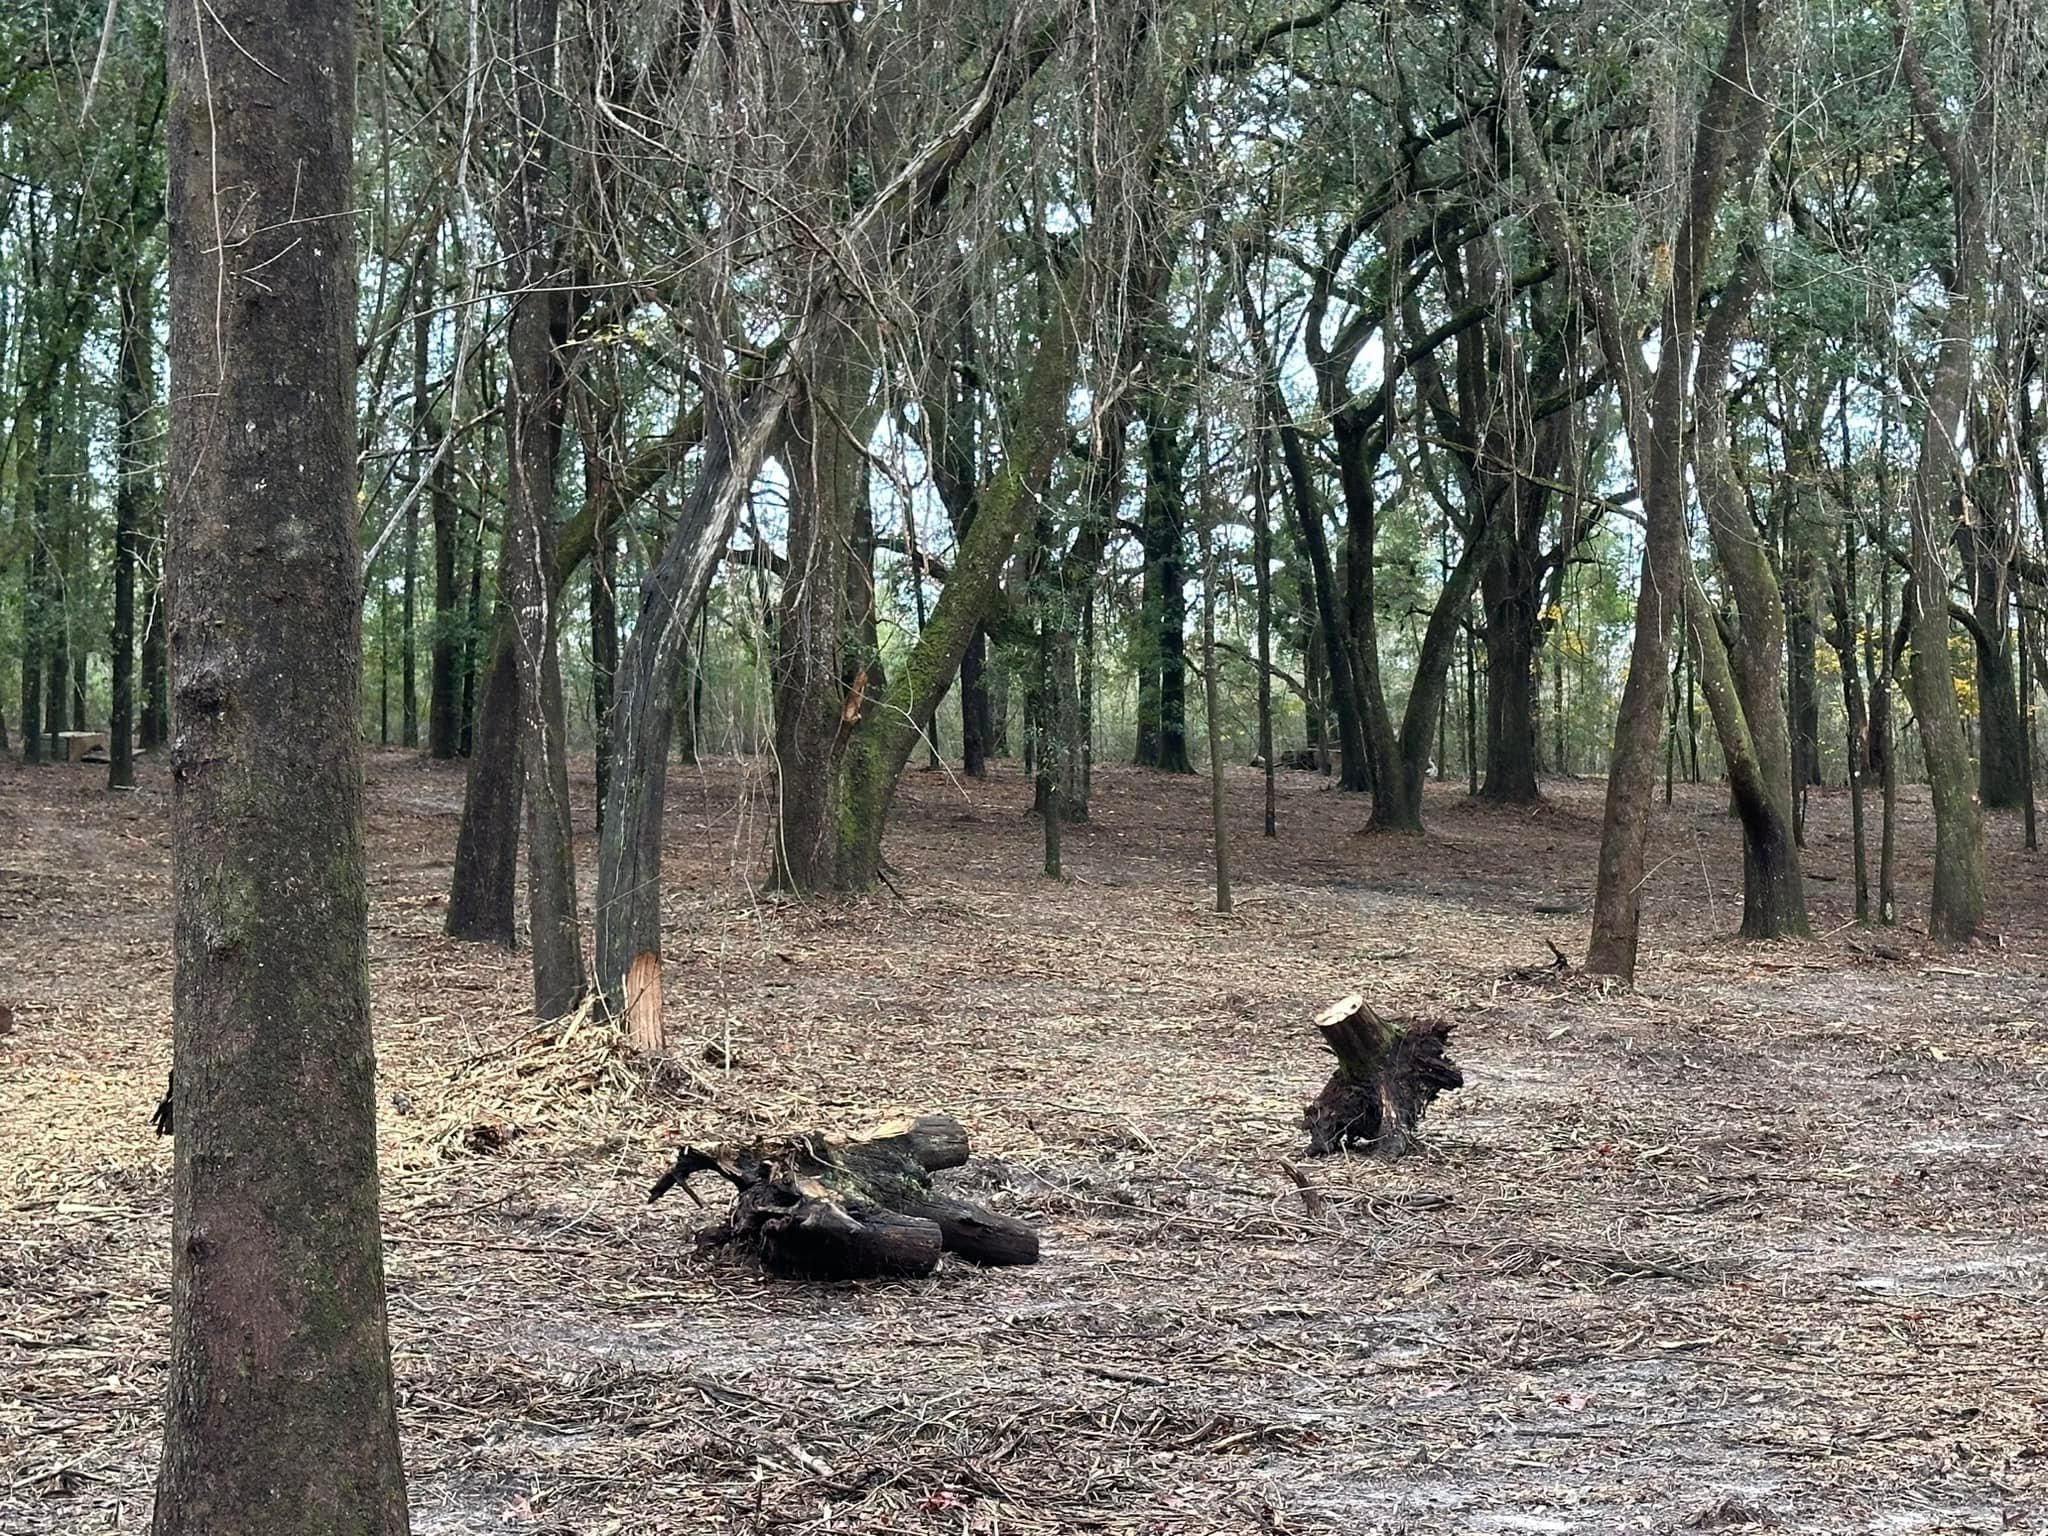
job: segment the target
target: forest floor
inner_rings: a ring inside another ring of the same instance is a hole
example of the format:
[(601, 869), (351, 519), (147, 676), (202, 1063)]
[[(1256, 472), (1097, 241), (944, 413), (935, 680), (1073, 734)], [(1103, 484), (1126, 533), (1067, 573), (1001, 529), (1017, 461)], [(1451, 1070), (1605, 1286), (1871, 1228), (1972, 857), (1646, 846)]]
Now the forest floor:
[[(669, 1059), (651, 1071), (588, 1021), (535, 1030), (524, 958), (440, 936), (462, 769), (388, 752), (371, 757), (372, 933), (390, 1306), (416, 1533), (1667, 1532), (2048, 1532), (2048, 855), (2024, 854), (2016, 818), (1991, 818), (1991, 944), (1940, 953), (1919, 928), (1931, 844), (1924, 791), (1904, 805), (1900, 928), (1854, 927), (1846, 796), (1816, 793), (1808, 833), (1815, 942), (1774, 948), (1739, 943), (1740, 847), (1720, 789), (1684, 787), (1655, 825), (1642, 984), (1627, 995), (1503, 979), (1584, 943), (1602, 786), (1552, 781), (1535, 811), (1489, 810), (1435, 785), (1425, 838), (1361, 835), (1366, 806), (1307, 774), (1282, 775), (1278, 839), (1259, 837), (1257, 773), (1232, 777), (1238, 912), (1211, 912), (1206, 781), (1101, 768), (1092, 823), (1066, 836), (1067, 884), (1048, 884), (1016, 767), (982, 783), (913, 772), (889, 839), (900, 896), (793, 906), (757, 888), (768, 805), (760, 767), (724, 764), (672, 775), (666, 928)], [(100, 768), (0, 769), (0, 1078), (0, 1531), (16, 1536), (145, 1526), (164, 1394), (170, 1147), (149, 1128), (170, 1052), (169, 800), (159, 764), (136, 795), (106, 795)], [(695, 1206), (644, 1197), (676, 1145), (799, 1127), (852, 1128), (906, 1110), (959, 1115), (980, 1153), (960, 1187), (1043, 1228), (1035, 1269), (945, 1269), (926, 1282), (800, 1288), (692, 1248)], [(1420, 1154), (1390, 1168), (1352, 1157), (1303, 1163), (1326, 1204), (1313, 1216), (1280, 1165), (1305, 1151), (1298, 1115), (1329, 1067), (1308, 1020), (1352, 989), (1393, 1015), (1448, 1015), (1468, 1086), (1438, 1103)]]

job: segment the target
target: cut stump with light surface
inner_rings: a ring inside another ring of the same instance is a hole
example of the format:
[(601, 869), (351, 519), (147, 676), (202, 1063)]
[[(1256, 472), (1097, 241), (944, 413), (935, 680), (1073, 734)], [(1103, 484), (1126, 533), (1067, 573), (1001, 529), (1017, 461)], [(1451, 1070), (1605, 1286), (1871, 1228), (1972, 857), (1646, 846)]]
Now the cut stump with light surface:
[(717, 1173), (736, 1191), (729, 1220), (697, 1234), (700, 1244), (733, 1244), (754, 1252), (768, 1271), (793, 1278), (837, 1280), (930, 1274), (945, 1251), (985, 1265), (1030, 1264), (1038, 1260), (1039, 1235), (1025, 1222), (943, 1194), (934, 1187), (933, 1173), (965, 1165), (969, 1158), (969, 1139), (958, 1121), (946, 1116), (926, 1116), (887, 1124), (860, 1138), (838, 1139), (811, 1133), (738, 1147), (680, 1148), (674, 1166), (650, 1189), (650, 1202), (701, 1172)]
[(1357, 994), (1340, 999), (1317, 1016), (1315, 1024), (1340, 1065), (1304, 1114), (1312, 1155), (1327, 1155), (1355, 1145), (1386, 1161), (1410, 1151), (1416, 1127), (1439, 1093), (1463, 1086), (1463, 1075), (1446, 1051), (1453, 1025), (1442, 1020), (1416, 1020), (1403, 1025), (1384, 1020)]

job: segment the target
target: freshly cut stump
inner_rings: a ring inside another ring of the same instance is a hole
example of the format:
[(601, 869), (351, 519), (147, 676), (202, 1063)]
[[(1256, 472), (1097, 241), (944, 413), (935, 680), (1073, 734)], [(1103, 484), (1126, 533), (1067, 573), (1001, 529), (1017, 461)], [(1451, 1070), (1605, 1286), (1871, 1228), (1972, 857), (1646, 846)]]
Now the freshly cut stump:
[(1304, 1114), (1312, 1155), (1326, 1155), (1357, 1144), (1383, 1160), (1394, 1160), (1410, 1149), (1415, 1128), (1439, 1093), (1464, 1086), (1462, 1073), (1446, 1052), (1452, 1025), (1446, 1021), (1417, 1020), (1402, 1026), (1383, 1020), (1355, 993), (1327, 1007), (1314, 1022), (1340, 1065)]
[(1037, 1231), (1022, 1222), (936, 1191), (932, 1173), (964, 1165), (969, 1159), (969, 1139), (957, 1120), (944, 1116), (926, 1116), (884, 1125), (865, 1137), (842, 1140), (811, 1133), (742, 1147), (681, 1148), (673, 1167), (650, 1189), (650, 1202), (678, 1185), (693, 1196), (687, 1182), (696, 1172), (716, 1172), (737, 1192), (730, 1219), (697, 1235), (706, 1245), (733, 1243), (750, 1248), (769, 1271), (797, 1279), (851, 1279), (930, 1274), (944, 1251), (986, 1265), (1034, 1264), (1040, 1251)]

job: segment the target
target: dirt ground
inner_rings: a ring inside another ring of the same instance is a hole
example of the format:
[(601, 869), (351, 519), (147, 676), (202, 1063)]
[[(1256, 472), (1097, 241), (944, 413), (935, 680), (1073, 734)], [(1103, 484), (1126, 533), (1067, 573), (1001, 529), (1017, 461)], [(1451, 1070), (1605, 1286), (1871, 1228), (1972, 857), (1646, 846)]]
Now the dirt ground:
[[(1993, 945), (1935, 953), (1918, 927), (1930, 849), (1924, 792), (1906, 806), (1903, 926), (1879, 935), (1852, 926), (1846, 796), (1816, 794), (1808, 839), (1816, 942), (1775, 948), (1739, 944), (1740, 850), (1719, 789), (1684, 790), (1656, 824), (1642, 987), (1628, 996), (1502, 979), (1584, 939), (1582, 906), (1592, 884), (1600, 786), (1554, 782), (1534, 812), (1489, 811), (1438, 785), (1425, 839), (1360, 835), (1366, 808), (1309, 775), (1283, 774), (1279, 839), (1258, 837), (1256, 773), (1232, 781), (1238, 913), (1209, 912), (1206, 782), (1101, 768), (1093, 823), (1067, 836), (1068, 884), (1043, 881), (1026, 786), (1012, 765), (986, 784), (913, 773), (890, 838), (899, 898), (789, 906), (755, 888), (767, 800), (757, 766), (676, 770), (669, 802), (667, 1064), (631, 1062), (588, 1020), (535, 1031), (523, 956), (451, 943), (439, 935), (462, 773), (389, 752), (371, 760), (372, 924), (391, 1315), (417, 1533), (1667, 1532), (2048, 1532), (2048, 855), (2024, 854), (2016, 817), (1991, 821)], [(169, 1055), (168, 803), (160, 767), (135, 795), (108, 797), (98, 768), (0, 769), (0, 998), (16, 1016), (0, 1061), (0, 1533), (131, 1531), (147, 1524), (163, 1388), (170, 1148), (149, 1127)], [(904, 1110), (958, 1114), (982, 1152), (963, 1189), (1043, 1226), (1044, 1262), (1019, 1271), (944, 1270), (929, 1282), (798, 1288), (693, 1249), (694, 1206), (644, 1198), (675, 1144), (802, 1126), (848, 1128)], [(1469, 1086), (1439, 1103), (1421, 1154), (1392, 1169), (1350, 1158), (1307, 1165), (1328, 1208), (1312, 1217), (1280, 1164), (1304, 1151), (1298, 1112), (1327, 1069), (1308, 1019), (1354, 988), (1389, 1012), (1448, 1015)]]

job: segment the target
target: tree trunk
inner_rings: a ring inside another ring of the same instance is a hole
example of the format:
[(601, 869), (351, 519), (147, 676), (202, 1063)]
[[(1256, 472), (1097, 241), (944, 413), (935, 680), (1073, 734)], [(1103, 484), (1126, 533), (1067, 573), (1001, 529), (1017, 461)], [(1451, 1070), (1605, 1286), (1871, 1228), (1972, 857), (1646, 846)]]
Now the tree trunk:
[(1333, 1003), (1316, 1018), (1316, 1026), (1340, 1065), (1304, 1114), (1312, 1155), (1325, 1155), (1359, 1144), (1381, 1160), (1394, 1160), (1412, 1148), (1416, 1127), (1438, 1094), (1463, 1087), (1462, 1073), (1446, 1052), (1452, 1027), (1448, 1022), (1419, 1020), (1400, 1027), (1383, 1019), (1356, 994)]
[(149, 500), (146, 441), (151, 399), (149, 371), (152, 350), (150, 273), (138, 270), (126, 276), (120, 290), (119, 395), (117, 400), (114, 581), (114, 608), (111, 639), (110, 789), (132, 788), (135, 784), (133, 756), (135, 629), (135, 579), (140, 546), (142, 510)]
[(1185, 515), (1181, 477), (1185, 448), (1175, 424), (1165, 418), (1165, 407), (1156, 403), (1147, 421), (1147, 484), (1141, 514), (1141, 540), (1145, 562), (1141, 600), (1137, 764), (1174, 773), (1192, 773), (1185, 736), (1185, 643), (1186, 605), (1182, 551)]
[(842, 1140), (811, 1134), (741, 1147), (681, 1148), (673, 1167), (650, 1189), (650, 1202), (701, 1172), (715, 1172), (736, 1190), (735, 1208), (729, 1221), (696, 1235), (701, 1246), (738, 1243), (755, 1253), (765, 1268), (788, 1277), (841, 1280), (929, 1274), (947, 1250), (982, 1265), (1034, 1264), (1039, 1254), (1039, 1236), (1025, 1223), (937, 1191), (931, 1174), (966, 1164), (970, 1149), (965, 1131), (948, 1116), (925, 1116), (881, 1126), (865, 1137)]
[[(50, 550), (45, 565), (45, 643), (48, 667), (44, 690), (47, 747), (54, 757), (61, 753), (60, 735), (72, 728), (72, 685), (73, 533), (77, 496), (76, 484), (66, 472), (70, 464), (46, 459), (38, 483), (50, 487), (48, 515), (43, 524)], [(77, 391), (72, 370), (68, 370), (58, 413), (66, 417), (64, 434), (53, 442), (53, 450), (68, 462), (75, 426)]]
[(1277, 837), (1277, 784), (1273, 734), (1271, 650), (1272, 631), (1271, 514), (1271, 456), (1269, 436), (1262, 432), (1255, 446), (1253, 531), (1257, 613), (1258, 703), (1258, 742), (1264, 782), (1264, 837)]
[[(1980, 803), (1986, 809), (2014, 809), (2024, 804), (2026, 771), (2009, 618), (2012, 593), (2009, 578), (2010, 535), (2001, 524), (2001, 485), (1975, 500), (1974, 513), (1984, 526), (1967, 519), (1956, 530), (1971, 590), (1971, 632), (1977, 673), (1978, 777)], [(1979, 474), (1978, 479), (2009, 483), (2003, 465), (1996, 472)]]
[(1216, 574), (1211, 532), (1205, 519), (1199, 531), (1203, 586), (1202, 657), (1211, 798), (1216, 910), (1223, 915), (1232, 911), (1232, 898), (1226, 804), (1226, 779), (1222, 751), (1215, 629), (1215, 592)]
[(413, 451), (403, 545), (401, 745), (415, 750), (420, 746), (417, 686), (417, 582), (420, 504), (426, 489), (419, 482), (434, 472), (432, 420), (429, 386), (434, 298), (432, 268), (434, 245), (431, 237), (423, 247), (415, 277), (412, 437)]
[(854, 607), (852, 595), (866, 573), (856, 571), (858, 505), (868, 494), (869, 470), (864, 429), (872, 426), (870, 396), (875, 370), (860, 339), (842, 334), (826, 340), (790, 411), (787, 443), (782, 454), (790, 479), (788, 557), (777, 616), (774, 680), (775, 759), (778, 787), (772, 859), (775, 883), (794, 892), (819, 892), (840, 889), (839, 857), (852, 809), (846, 802), (841, 760), (853, 733), (882, 684), (878, 658), (854, 637), (873, 616)]
[[(613, 577), (615, 534), (608, 517), (594, 532), (589, 571), (589, 619), (591, 631), (593, 723), (598, 826), (601, 832), (611, 761), (612, 706), (619, 647), (619, 627)], [(595, 509), (606, 503), (610, 495), (602, 447), (612, 419), (606, 412), (595, 430), (586, 434), (584, 457), (586, 506)]]
[(34, 467), (25, 472), (17, 465), (17, 526), (27, 529), (28, 554), (24, 564), (23, 593), (22, 686), (20, 719), (23, 763), (33, 766), (46, 761), (46, 742), (44, 687), (47, 633), (52, 605), (48, 590), (46, 539), (48, 524), (48, 477), (53, 444), (55, 402), (40, 401), (35, 437), (36, 458)]
[(1629, 670), (1617, 717), (1605, 808), (1587, 970), (1631, 982), (1635, 975), (1656, 754), (1666, 704), (1670, 635), (1684, 570), (1684, 415), (1699, 295), (1706, 279), (1714, 223), (1726, 183), (1746, 183), (1762, 148), (1767, 111), (1757, 92), (1758, 57), (1767, 27), (1761, 0), (1732, 0), (1721, 57), (1706, 86), (1662, 311), (1657, 368), (1650, 374), (1616, 295), (1591, 269), (1579, 235), (1568, 222), (1522, 90), (1518, 9), (1504, 17), (1502, 44), (1505, 106), (1524, 174), (1534, 183), (1533, 218), (1595, 321), (1607, 363), (1621, 388), (1625, 424), (1645, 508), (1646, 533)]
[(1041, 598), (1037, 652), (1038, 676), (1030, 695), (1032, 714), (1032, 734), (1035, 745), (1035, 807), (1041, 822), (1044, 877), (1055, 880), (1062, 879), (1062, 824), (1066, 819), (1064, 759), (1066, 755), (1059, 715), (1057, 675), (1058, 649), (1056, 637), (1060, 622), (1055, 607)]
[(462, 624), (458, 602), (459, 509), (453, 482), (454, 466), (449, 456), (438, 454), (443, 428), (431, 416), (426, 424), (430, 460), (440, 459), (432, 472), (429, 499), (434, 578), (434, 615), (430, 647), (429, 752), (437, 760), (448, 760), (460, 755), (463, 711), (459, 635)]
[[(462, 691), (459, 736), (459, 755), (470, 758), (474, 752), (479, 703), (477, 693), (479, 641), (482, 635), (482, 598), (484, 561), (482, 529), (480, 525), (470, 542), (467, 604), (459, 664)], [(516, 778), (519, 769), (515, 763), (512, 770)]]
[(1536, 639), (1541, 618), (1541, 572), (1525, 572), (1518, 545), (1504, 538), (1495, 541), (1500, 548), (1480, 578), (1480, 595), (1486, 609), (1486, 776), (1479, 795), (1497, 805), (1533, 805), (1539, 797), (1536, 782)]
[(985, 626), (977, 626), (963, 658), (959, 683), (959, 692), (962, 714), (962, 751), (963, 771), (971, 778), (987, 777), (987, 762), (992, 734), (989, 692), (985, 673), (988, 642)]
[(158, 750), (166, 744), (169, 734), (168, 672), (166, 662), (166, 617), (168, 588), (162, 578), (164, 541), (165, 499), (161, 493), (151, 496), (153, 544), (157, 556), (149, 563), (153, 579), (150, 584), (141, 640), (139, 746), (146, 751)]
[[(519, 679), (509, 616), (499, 610), (480, 701), (474, 711), (468, 775), (456, 845), (445, 931), (453, 938), (514, 946), (517, 861), (524, 778), (520, 732)], [(476, 578), (473, 573), (472, 604), (476, 598)]]
[[(1301, 434), (1281, 393), (1277, 361), (1247, 285), (1240, 283), (1239, 298), (1247, 333), (1252, 338), (1266, 418), (1279, 441), (1295, 529), (1310, 567), (1315, 623), (1322, 639), (1322, 657), (1337, 718), (1342, 759), (1340, 787), (1351, 791), (1368, 788), (1366, 742), (1353, 677), (1352, 660), (1342, 621), (1323, 516)], [(1317, 750), (1327, 752), (1327, 742), (1319, 734)]]
[[(1984, 907), (1981, 814), (1957, 705), (1947, 646), (1950, 626), (1945, 552), (1955, 527), (1951, 501), (1962, 489), (1957, 446), (1959, 425), (1972, 385), (1982, 282), (1987, 260), (1986, 213), (1976, 130), (1985, 130), (1991, 92), (1977, 92), (1973, 130), (1959, 134), (1943, 118), (1943, 108), (1908, 30), (1903, 0), (1898, 0), (1899, 62), (1908, 82), (1918, 128), (1947, 170), (1955, 213), (1954, 261), (1946, 302), (1936, 321), (1940, 342), (1925, 405), (1920, 450), (1909, 497), (1914, 615), (1912, 627), (1913, 662), (1908, 681), (1923, 748), (1935, 816), (1935, 866), (1928, 932), (1937, 942), (1962, 943), (1981, 926)], [(1987, 77), (1990, 60), (1976, 61)]]
[(1829, 580), (1833, 621), (1829, 636), (1842, 678), (1846, 725), (1846, 759), (1851, 803), (1853, 871), (1855, 886), (1855, 918), (1860, 924), (1869, 922), (1870, 906), (1865, 787), (1871, 761), (1869, 713), (1857, 640), (1858, 612), (1856, 578), (1857, 552), (1854, 517), (1844, 517), (1842, 559), (1830, 562)]
[[(178, 697), (173, 750), (174, 1020), (177, 1109), (167, 1415), (152, 1527), (155, 1536), (401, 1535), (409, 1528), (386, 1326), (379, 1218), (359, 709), (361, 608), (353, 419), (356, 300), (351, 161), (357, 15), (347, 0), (223, 0), (168, 10), (171, 277), (171, 642)], [(235, 187), (242, 235), (222, 251), (214, 234), (220, 188)]]
[[(1727, 407), (1732, 356), (1763, 280), (1760, 258), (1753, 246), (1744, 249), (1705, 328), (1695, 368), (1694, 471), (1713, 544), (1738, 612), (1735, 623), (1720, 624), (1688, 560), (1689, 589), (1682, 616), (1691, 634), (1694, 672), (1702, 686), (1721, 742), (1737, 814), (1744, 828), (1744, 937), (1763, 941), (1808, 936), (1797, 820), (1798, 795), (1802, 792), (1796, 731), (1781, 694), (1787, 639), (1798, 627), (1787, 623), (1778, 579), (1756, 533), (1733, 461)], [(1807, 645), (1813, 641), (1811, 613), (1807, 615)]]
[(551, 254), (553, 234), (545, 205), (559, 0), (512, 0), (512, 56), (520, 159), (509, 200), (519, 285), (508, 326), (506, 411), (509, 481), (500, 586), (511, 615), (518, 690), (527, 840), (528, 902), (536, 1016), (545, 1019), (568, 1014), (581, 999), (586, 985), (580, 935), (567, 761), (566, 723), (559, 668), (559, 623), (554, 596), (554, 491), (562, 435), (564, 382), (559, 348), (566, 336), (567, 304)]

